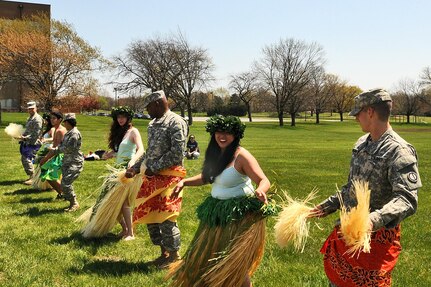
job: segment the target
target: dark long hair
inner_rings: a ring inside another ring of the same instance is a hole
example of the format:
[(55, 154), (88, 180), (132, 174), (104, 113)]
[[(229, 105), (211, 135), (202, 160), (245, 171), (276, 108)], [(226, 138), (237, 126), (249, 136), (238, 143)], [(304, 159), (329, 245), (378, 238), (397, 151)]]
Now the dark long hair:
[(50, 114), (44, 113), (43, 116), (44, 121), (45, 119), (46, 125), (44, 131), (42, 132), (42, 136), (50, 131), (53, 127), (53, 125), (51, 123), (50, 118)]
[(235, 137), (233, 142), (222, 152), (220, 148), (215, 139), (215, 135), (212, 133), (211, 138), (206, 151), (205, 158), (203, 165), (202, 176), (204, 183), (213, 183), (216, 177), (221, 174), (228, 164), (232, 162), (234, 158), (236, 151), (240, 144), (240, 137)]
[(111, 125), (110, 132), (108, 139), (108, 144), (109, 148), (117, 152), (120, 144), (124, 136), (128, 130), (132, 127), (131, 118), (128, 117), (126, 124), (123, 126), (119, 125), (117, 118), (118, 117), (114, 117)]

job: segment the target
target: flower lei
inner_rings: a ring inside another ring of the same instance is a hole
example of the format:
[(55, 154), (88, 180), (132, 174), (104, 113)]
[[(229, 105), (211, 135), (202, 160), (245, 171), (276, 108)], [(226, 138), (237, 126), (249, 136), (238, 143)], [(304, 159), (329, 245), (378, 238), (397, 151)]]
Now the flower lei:
[(225, 117), (221, 115), (216, 115), (209, 118), (206, 122), (205, 128), (211, 135), (218, 131), (227, 132), (234, 135), (234, 136), (239, 138), (243, 138), (246, 126), (240, 121), (239, 117), (233, 116), (227, 116)]

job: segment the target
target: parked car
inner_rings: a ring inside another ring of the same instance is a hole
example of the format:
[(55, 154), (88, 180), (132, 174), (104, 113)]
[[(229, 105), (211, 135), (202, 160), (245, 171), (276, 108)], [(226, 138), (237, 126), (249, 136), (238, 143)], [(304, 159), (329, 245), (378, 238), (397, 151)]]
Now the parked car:
[(135, 113), (134, 117), (140, 119), (151, 119), (151, 117), (147, 114), (139, 113)]

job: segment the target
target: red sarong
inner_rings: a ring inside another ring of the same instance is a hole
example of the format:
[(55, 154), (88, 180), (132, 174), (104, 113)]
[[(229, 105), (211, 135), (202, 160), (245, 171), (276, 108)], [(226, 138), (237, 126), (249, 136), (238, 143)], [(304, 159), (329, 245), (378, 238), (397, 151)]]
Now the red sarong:
[(160, 172), (154, 176), (144, 176), (144, 179), (140, 189), (137, 194), (135, 202), (136, 206), (133, 213), (133, 225), (141, 223), (147, 224), (152, 223), (161, 223), (167, 220), (175, 222), (180, 212), (182, 199), (182, 191), (176, 199), (171, 199), (171, 194), (173, 189), (180, 180), (185, 177), (186, 171), (184, 167), (180, 166), (173, 166)]
[(349, 248), (345, 243), (339, 230), (339, 227), (335, 227), (333, 231), (328, 237), (320, 251), (324, 256), (324, 266), (326, 274), (330, 281), (334, 284), (341, 287), (369, 287), (373, 286), (378, 287), (391, 286), (391, 273), (396, 263), (401, 250), (400, 237), (400, 225), (391, 229), (382, 228), (372, 234), (371, 239), (371, 253), (362, 253), (353, 256), (346, 252)]

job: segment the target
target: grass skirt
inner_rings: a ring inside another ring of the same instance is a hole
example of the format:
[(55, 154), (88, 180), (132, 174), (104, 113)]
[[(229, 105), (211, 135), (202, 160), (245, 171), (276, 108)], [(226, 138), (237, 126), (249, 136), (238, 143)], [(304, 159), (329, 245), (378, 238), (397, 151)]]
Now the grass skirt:
[(40, 160), (48, 153), (48, 146), (50, 145), (45, 144), (41, 146), (41, 147), (36, 154), (36, 156), (34, 162), (37, 166), (35, 167), (34, 172), (32, 178), (32, 186), (34, 189), (43, 190), (47, 190), (52, 189), (51, 185), (46, 181), (41, 179), (41, 167), (39, 164)]
[(222, 286), (241, 286), (247, 275), (251, 276), (257, 268), (263, 256), (265, 239), (265, 229), (264, 206), (257, 199), (244, 197), (225, 200), (220, 200), (209, 197), (198, 209), (198, 216), (201, 221), (194, 238), (184, 258), (170, 266), (170, 271), (167, 277), (172, 277), (173, 281), (171, 286), (209, 286), (213, 287)]
[(41, 169), (40, 165), (37, 165), (34, 170), (34, 171), (32, 179), (32, 186), (34, 189), (43, 190), (47, 190), (52, 189), (51, 185), (46, 181), (43, 181), (41, 177)]
[(121, 218), (121, 212), (123, 203), (128, 199), (130, 207), (133, 207), (137, 192), (142, 183), (143, 177), (139, 174), (133, 178), (126, 178), (125, 175), (126, 170), (123, 168), (117, 169), (110, 167), (111, 172), (105, 179), (100, 189), (101, 193), (95, 205), (86, 210), (78, 219), (78, 221), (82, 221), (86, 223), (81, 232), (84, 238), (96, 238), (105, 236), (117, 223)]

